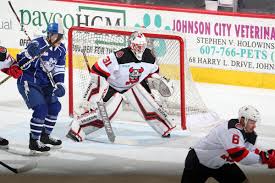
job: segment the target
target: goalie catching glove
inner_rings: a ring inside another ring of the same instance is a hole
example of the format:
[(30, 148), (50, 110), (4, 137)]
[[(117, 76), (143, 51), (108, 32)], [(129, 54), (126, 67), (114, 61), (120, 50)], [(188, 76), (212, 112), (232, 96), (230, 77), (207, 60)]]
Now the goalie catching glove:
[(267, 167), (271, 169), (275, 168), (275, 150), (271, 149), (267, 151), (261, 151), (260, 154), (259, 154), (263, 164), (267, 164), (269, 166)]
[(173, 94), (174, 90), (173, 82), (166, 78), (159, 75), (160, 74), (155, 73), (151, 75), (151, 78), (148, 78), (148, 82), (150, 89), (154, 89), (158, 91), (159, 92), (161, 96), (165, 97), (169, 97)]

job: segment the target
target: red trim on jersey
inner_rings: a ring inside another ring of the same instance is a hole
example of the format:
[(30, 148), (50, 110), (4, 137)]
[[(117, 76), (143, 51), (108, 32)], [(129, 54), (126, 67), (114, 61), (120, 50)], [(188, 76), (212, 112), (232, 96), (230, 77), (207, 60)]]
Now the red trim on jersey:
[(152, 78), (152, 74), (155, 74), (156, 73), (159, 74), (159, 69), (158, 67), (157, 71), (153, 72), (155, 73), (150, 73), (145, 79), (150, 78)]
[(228, 149), (227, 152), (228, 152), (230, 157), (236, 162), (238, 162), (245, 158), (249, 153), (249, 151), (244, 147), (236, 147), (234, 148)]
[(147, 112), (140, 101), (139, 100), (136, 94), (133, 89), (131, 89), (133, 94), (134, 94), (134, 96), (139, 106), (139, 107), (141, 110), (146, 121), (147, 120), (153, 120), (155, 119), (163, 123), (170, 131), (171, 128), (165, 123), (165, 119), (164, 121), (156, 112)]
[(258, 154), (259, 155), (261, 151), (257, 148), (254, 150), (255, 154)]
[(99, 75), (104, 75), (107, 79), (110, 75), (111, 74), (107, 72), (100, 68), (101, 67), (97, 64), (99, 63), (95, 63), (93, 66), (99, 71), (95, 71), (92, 67), (91, 70), (91, 72)]

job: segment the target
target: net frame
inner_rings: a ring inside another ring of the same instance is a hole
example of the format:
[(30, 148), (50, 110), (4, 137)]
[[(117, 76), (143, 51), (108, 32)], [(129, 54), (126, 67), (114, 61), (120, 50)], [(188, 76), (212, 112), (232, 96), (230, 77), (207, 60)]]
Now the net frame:
[[(123, 35), (128, 36), (134, 31), (137, 29), (131, 28), (125, 28), (117, 27), (113, 28), (107, 27), (109, 28), (104, 28), (78, 27), (74, 26), (69, 29), (68, 34), (68, 82), (69, 88), (68, 86), (69, 92), (69, 115), (72, 116), (74, 115), (74, 100), (73, 77), (73, 41), (73, 33), (76, 31), (93, 32), (101, 34)], [(184, 65), (185, 59), (185, 45), (184, 40), (181, 36), (173, 34), (169, 34), (161, 32), (152, 32), (145, 29), (140, 30), (142, 31), (146, 38), (167, 39), (169, 39), (174, 40), (179, 42), (180, 52), (179, 51), (180, 80), (180, 111), (181, 127), (184, 131), (186, 128), (186, 120), (185, 97), (185, 63)]]

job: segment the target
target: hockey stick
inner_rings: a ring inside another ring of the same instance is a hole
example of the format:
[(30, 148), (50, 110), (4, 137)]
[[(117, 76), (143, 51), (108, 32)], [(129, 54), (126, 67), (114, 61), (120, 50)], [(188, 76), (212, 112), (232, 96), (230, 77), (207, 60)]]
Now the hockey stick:
[[(49, 47), (53, 47), (51, 46), (60, 40), (61, 39), (57, 40), (59, 39), (56, 40), (50, 45), (41, 50), (40, 54), (34, 57), (25, 63), (19, 68), (22, 69), (23, 69), (27, 66), (34, 61), (39, 58), (41, 58), (41, 56), (45, 53), (43, 52), (49, 51), (47, 50), (51, 48)], [(8, 76), (1, 81), (0, 80), (0, 85), (7, 81), (8, 79), (12, 77), (13, 76), (8, 75), (10, 76)]]
[(17, 20), (21, 26), (21, 30), (22, 28), (25, 34), (28, 38), (29, 42), (31, 40), (23, 24), (21, 24), (20, 20), (12, 5), (11, 2), (12, 1), (8, 1), (10, 7), (16, 17)]
[(86, 64), (88, 70), (90, 74), (91, 73), (91, 69), (89, 63), (84, 49), (82, 49), (82, 52), (84, 59), (85, 62)]
[[(107, 135), (109, 140), (113, 143), (114, 143), (116, 137), (114, 133), (111, 125), (110, 120), (107, 113), (106, 108), (102, 99), (98, 102), (97, 103), (99, 114), (101, 116), (105, 129)], [(85, 52), (83, 48), (82, 52), (84, 59), (85, 62), (88, 70), (89, 72), (90, 74), (91, 72), (91, 71), (87, 57)], [(88, 93), (87, 91), (85, 94)]]
[(14, 173), (23, 173), (31, 170), (37, 167), (37, 162), (33, 161), (31, 161), (31, 162), (27, 164), (22, 167), (18, 168), (14, 168), (5, 163), (1, 161), (0, 160), (0, 164)]
[[(62, 37), (61, 36), (57, 36), (59, 37), (52, 43), (50, 43), (50, 45), (46, 47), (42, 50), (41, 51), (39, 55), (33, 58), (21, 66), (20, 69), (24, 69), (27, 66), (32, 62), (36, 60), (37, 58), (41, 58), (41, 57), (43, 54), (45, 52), (53, 46), (54, 46), (54, 44), (61, 40)], [(28, 34), (23, 24), (21, 24), (21, 22), (11, 3), (11, 1), (8, 1), (10, 7), (16, 17), (17, 20), (21, 26), (21, 27), (24, 31), (25, 35), (27, 36), (29, 41), (31, 41), (31, 39)], [(8, 79), (12, 77), (13, 76), (8, 76), (5, 78), (1, 81), (0, 80), (0, 85), (7, 81)], [(48, 73), (50, 72), (46, 70), (46, 72), (48, 76), (49, 78), (51, 83), (52, 83), (53, 79), (52, 77), (49, 77), (49, 75), (51, 75), (51, 73)], [(44, 65), (42, 64), (41, 64), (43, 67), (45, 69)], [(55, 87), (54, 85), (53, 87)]]
[(42, 58), (40, 56), (39, 58), (41, 62), (41, 66), (42, 66), (44, 71), (46, 72), (48, 77), (50, 81), (52, 86), (55, 88), (57, 88), (55, 81), (54, 81), (52, 73), (48, 71), (48, 70), (43, 63), (44, 62)]
[(102, 99), (98, 102), (97, 102), (99, 113), (102, 118), (102, 119), (105, 129), (107, 135), (109, 140), (113, 143), (114, 143), (116, 137), (114, 133), (111, 125), (110, 120), (107, 113), (106, 108)]
[[(84, 49), (81, 50), (83, 51), (81, 51), (83, 55), (84, 60), (87, 68), (90, 74), (91, 72), (91, 71), (89, 63)], [(88, 94), (93, 83), (93, 79), (91, 78), (88, 86), (84, 94), (83, 98), (88, 100), (87, 97)]]

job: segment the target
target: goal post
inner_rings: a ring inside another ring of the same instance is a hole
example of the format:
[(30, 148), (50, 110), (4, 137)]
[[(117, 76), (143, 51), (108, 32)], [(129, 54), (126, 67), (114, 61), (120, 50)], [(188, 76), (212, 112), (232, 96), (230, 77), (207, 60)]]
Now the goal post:
[[(128, 39), (131, 33), (137, 30), (141, 31), (145, 36), (148, 42), (148, 46), (156, 57), (156, 61), (160, 68), (160, 74), (170, 79), (174, 82), (174, 92), (171, 97), (163, 97), (156, 91), (152, 90), (152, 93), (155, 99), (169, 114), (177, 117), (178, 122), (182, 129), (187, 129), (187, 119), (188, 115), (196, 116), (200, 114), (209, 112), (201, 98), (194, 84), (186, 58), (185, 45), (184, 39), (181, 35), (167, 31), (153, 31), (148, 29), (142, 28), (116, 27), (93, 28), (89, 27), (70, 27), (68, 34), (68, 67), (69, 109), (69, 113), (72, 117), (84, 94), (91, 78), (84, 61), (82, 50), (84, 50), (87, 56), (90, 65), (94, 64), (99, 58), (120, 49), (128, 46)], [(129, 110), (129, 106), (127, 109), (127, 101), (125, 101), (125, 111)], [(106, 83), (102, 83), (102, 87), (106, 86)]]

